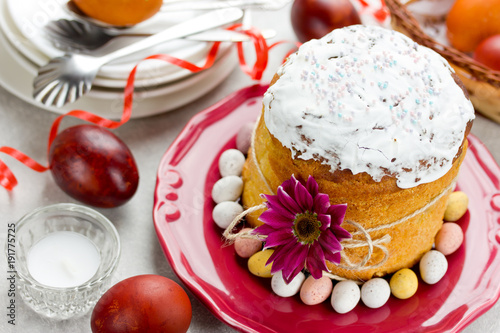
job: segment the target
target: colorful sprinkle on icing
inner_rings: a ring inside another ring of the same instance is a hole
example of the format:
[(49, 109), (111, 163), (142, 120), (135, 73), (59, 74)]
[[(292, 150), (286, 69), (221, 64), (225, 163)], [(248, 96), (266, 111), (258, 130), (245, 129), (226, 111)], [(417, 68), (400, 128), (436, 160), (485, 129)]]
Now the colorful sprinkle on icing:
[[(353, 173), (368, 172), (376, 182), (389, 172), (396, 175), (400, 188), (407, 188), (438, 179), (448, 171), (463, 139), (466, 124), (474, 118), (473, 106), (451, 76), (452, 70), (444, 59), (432, 50), (418, 45), (400, 33), (373, 26), (352, 26), (342, 29), (337, 29), (319, 40), (312, 40), (302, 45), (298, 52), (290, 56), (288, 60), (278, 71), (279, 79), (264, 96), (265, 122), (270, 132), (286, 147), (299, 154), (301, 159), (317, 159), (320, 155), (322, 163), (330, 165), (332, 171), (339, 169), (350, 169)], [(419, 167), (422, 160), (429, 161), (427, 168)], [(314, 138), (313, 142), (303, 141), (304, 137)], [(300, 134), (296, 130), (298, 125), (301, 129)]]

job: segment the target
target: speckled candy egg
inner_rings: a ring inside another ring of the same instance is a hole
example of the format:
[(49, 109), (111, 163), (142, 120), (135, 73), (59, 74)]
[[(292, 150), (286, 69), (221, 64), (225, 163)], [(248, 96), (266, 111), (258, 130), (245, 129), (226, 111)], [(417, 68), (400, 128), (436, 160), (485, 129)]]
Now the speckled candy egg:
[(247, 123), (242, 126), (237, 134), (236, 141), (236, 145), (238, 150), (245, 154), (247, 153), (250, 147), (252, 134), (255, 123), (253, 122), (249, 122), (251, 123)]
[(334, 310), (338, 313), (343, 314), (349, 312), (356, 307), (359, 302), (361, 294), (359, 286), (353, 281), (349, 280), (345, 280), (337, 283), (333, 289), (331, 299), (331, 304)]
[(300, 290), (302, 285), (305, 280), (305, 276), (301, 271), (296, 275), (288, 285), (282, 277), (282, 271), (279, 271), (272, 276), (271, 285), (273, 292), (279, 296), (284, 297), (290, 297), (296, 295)]
[(434, 284), (440, 281), (447, 271), (448, 265), (446, 257), (440, 252), (435, 250), (431, 250), (424, 255), (421, 260), (419, 265), (420, 273), (421, 277), (423, 281), (429, 284)]
[[(243, 258), (248, 258), (262, 249), (262, 243), (259, 239), (241, 238), (237, 238), (234, 243), (234, 248), (237, 255)], [(240, 231), (245, 232), (249, 232), (253, 229), (249, 228), (245, 228)]]
[(236, 176), (240, 176), (242, 172), (243, 166), (245, 162), (245, 158), (244, 154), (240, 151), (236, 149), (228, 149), (222, 153), (219, 159), (218, 166), (219, 164), (219, 170), (222, 177), (231, 176), (231, 175)]
[(468, 196), (464, 192), (460, 191), (456, 191), (452, 193), (449, 197), (444, 215), (444, 220), (453, 222), (458, 220), (466, 213), (468, 205)]
[(267, 250), (257, 252), (249, 258), (247, 265), (250, 272), (256, 276), (268, 278), (272, 277), (271, 271), (272, 267), (272, 263), (266, 266), (267, 259), (268, 260), (274, 251), (275, 250), (269, 249), (265, 249)]
[(418, 288), (418, 279), (416, 274), (411, 270), (407, 268), (404, 268), (394, 273), (390, 280), (390, 286), (392, 294), (396, 297), (400, 299), (407, 299), (414, 295)]
[(388, 300), (390, 296), (391, 292), (389, 284), (385, 279), (379, 278), (372, 278), (363, 284), (361, 291), (361, 299), (366, 306), (370, 308), (379, 308), (383, 306)]
[(449, 222), (443, 224), (435, 239), (435, 248), (440, 252), (445, 255), (451, 254), (457, 250), (461, 245), (464, 237), (463, 232), (460, 226), (453, 222)]
[(217, 204), (214, 208), (212, 213), (212, 217), (214, 221), (220, 228), (225, 229), (230, 225), (234, 218), (243, 212), (243, 207), (239, 203), (231, 201), (224, 201)]
[(212, 198), (216, 203), (220, 203), (224, 201), (234, 201), (238, 199), (241, 195), (243, 188), (243, 182), (241, 178), (237, 176), (228, 176), (220, 179), (215, 183), (212, 189)]
[(309, 276), (302, 285), (300, 292), (300, 297), (304, 304), (309, 305), (313, 305), (321, 303), (327, 299), (331, 295), (333, 287), (333, 284), (330, 278), (326, 276), (321, 277), (320, 279), (316, 279), (312, 276)]

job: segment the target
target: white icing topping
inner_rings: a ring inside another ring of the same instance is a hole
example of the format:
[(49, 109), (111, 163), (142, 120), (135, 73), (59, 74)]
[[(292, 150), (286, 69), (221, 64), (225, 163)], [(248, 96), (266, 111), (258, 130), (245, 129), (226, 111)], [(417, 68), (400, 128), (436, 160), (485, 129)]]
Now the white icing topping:
[(444, 58), (435, 52), (414, 42), (400, 33), (378, 27), (357, 25), (335, 30), (319, 40), (312, 40), (302, 45), (277, 72), (281, 76), (264, 95), (265, 123), (271, 134), (292, 151), (293, 157), (306, 160), (313, 159), (330, 166), (332, 171), (339, 169), (350, 169), (354, 174), (366, 172), (377, 182), (386, 174), (395, 175), (399, 188), (408, 188), (436, 180), (448, 172), (463, 140), (467, 123), (475, 118), (473, 107), (451, 75), (453, 71)]

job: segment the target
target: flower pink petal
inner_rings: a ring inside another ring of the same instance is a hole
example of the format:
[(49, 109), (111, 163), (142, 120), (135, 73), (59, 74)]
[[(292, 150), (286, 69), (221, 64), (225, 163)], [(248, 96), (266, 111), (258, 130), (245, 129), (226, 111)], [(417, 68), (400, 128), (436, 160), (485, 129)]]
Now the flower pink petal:
[(337, 205), (331, 205), (328, 209), (328, 214), (332, 215), (332, 220), (335, 224), (339, 225), (343, 222), (347, 208), (347, 204), (339, 204)]
[(331, 230), (326, 230), (326, 231), (322, 233), (318, 240), (320, 244), (326, 251), (334, 253), (342, 250), (342, 246), (337, 238), (336, 238)]
[(301, 212), (301, 210), (299, 206), (295, 200), (289, 194), (284, 191), (282, 187), (278, 187), (277, 194), (277, 196), (282, 205), (288, 209), (291, 213), (296, 214)]
[[(288, 284), (301, 272), (304, 267), (298, 266), (289, 276), (283, 277), (285, 282)], [(307, 252), (303, 252), (306, 254), (307, 254)]]
[(308, 252), (308, 246), (301, 246), (296, 247), (285, 259), (285, 265), (288, 269), (284, 269), (282, 274), (284, 279), (287, 284), (291, 282), (300, 271), (304, 268), (306, 259)]
[(295, 186), (295, 199), (298, 204), (300, 207), (301, 211), (307, 211), (312, 212), (313, 208), (313, 198), (312, 196), (303, 185), (299, 182), (297, 182)]
[(292, 227), (293, 225), (293, 219), (284, 216), (275, 210), (273, 209), (268, 209), (262, 213), (259, 217), (259, 220), (274, 227), (275, 228)]
[(325, 259), (334, 264), (339, 264), (341, 260), (341, 256), (340, 252), (330, 253), (332, 252), (325, 252)]
[(282, 186), (283, 190), (295, 200), (295, 188), (297, 183), (299, 183), (297, 179), (292, 174), (291, 178), (282, 183), (281, 188)]
[(271, 269), (271, 273), (275, 274), (275, 272), (283, 270), (286, 266), (285, 265), (285, 261), (288, 254), (296, 245), (297, 243), (294, 241), (292, 241), (287, 244), (280, 246), (276, 247), (273, 253), (267, 261), (266, 264), (267, 265), (271, 263), (273, 264)]
[[(268, 201), (264, 202), (268, 208), (259, 218), (264, 224), (253, 231), (257, 234), (267, 236), (265, 248), (274, 247), (274, 252), (268, 260), (267, 264), (272, 263), (271, 273), (282, 271), (284, 280), (288, 283), (306, 266), (314, 278), (320, 278), (323, 271), (328, 271), (325, 260), (335, 263), (340, 263), (340, 252), (342, 248), (340, 240), (352, 237), (347, 231), (340, 226), (344, 219), (346, 211), (346, 205), (331, 205), (327, 194), (319, 193), (319, 185), (310, 175), (305, 186), (292, 176), (279, 187), (276, 195), (261, 195)], [(293, 232), (293, 226), (296, 216), (306, 212), (313, 214), (320, 224), (320, 236), (311, 244), (302, 243)]]
[(306, 183), (306, 187), (309, 193), (314, 197), (318, 194), (318, 185), (314, 178), (311, 176), (309, 176), (307, 181)]
[(313, 208), (314, 206), (314, 212), (319, 213), (317, 214), (323, 213), (327, 213), (330, 206), (329, 198), (327, 194), (320, 193), (314, 197), (314, 203)]
[(265, 248), (274, 247), (287, 244), (290, 242), (294, 242), (295, 240), (293, 233), (291, 229), (282, 229), (275, 232), (269, 234), (265, 241)]
[(331, 223), (331, 217), (330, 215), (322, 214), (317, 214), (317, 220), (321, 222), (321, 226), (320, 229), (322, 232), (326, 230), (330, 227)]
[(317, 242), (311, 245), (306, 260), (306, 266), (309, 271), (314, 278), (318, 279), (322, 277), (322, 271), (328, 271), (328, 269), (325, 262), (325, 258), (324, 253), (320, 246)]
[(353, 237), (352, 236), (349, 232), (338, 225), (332, 225), (331, 228), (332, 232), (334, 233), (335, 237), (341, 241), (345, 239), (349, 239)]
[[(271, 270), (271, 274), (275, 274), (275, 273), (284, 269), (285, 267), (284, 261), (286, 257), (286, 252), (285, 254), (281, 253), (276, 253), (281, 249), (277, 248), (276, 248), (273, 254), (268, 260), (266, 263), (266, 265), (272, 264)], [(273, 259), (273, 255), (275, 256)]]
[(275, 210), (278, 213), (292, 220), (295, 218), (295, 214), (290, 211), (281, 203), (279, 198), (275, 195), (264, 195), (264, 197), (267, 201), (266, 205), (271, 209)]
[(268, 235), (272, 233), (276, 232), (276, 229), (271, 226), (267, 224), (263, 224), (253, 230), (252, 233), (258, 235)]

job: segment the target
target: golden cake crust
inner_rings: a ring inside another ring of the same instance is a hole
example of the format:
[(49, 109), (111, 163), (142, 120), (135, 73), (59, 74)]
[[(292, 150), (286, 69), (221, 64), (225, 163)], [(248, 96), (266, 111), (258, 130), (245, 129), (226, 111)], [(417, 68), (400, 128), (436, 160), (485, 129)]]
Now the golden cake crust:
[[(329, 166), (314, 160), (293, 159), (291, 151), (282, 145), (268, 130), (262, 115), (256, 126), (253, 144), (243, 170), (244, 188), (242, 198), (245, 209), (263, 203), (260, 193), (271, 194), (293, 174), (300, 181), (304, 182), (311, 174), (317, 182), (321, 193), (329, 194), (331, 204), (348, 204), (345, 219), (361, 224), (366, 229), (383, 227), (381, 230), (370, 232), (371, 239), (376, 240), (386, 235), (391, 237), (390, 243), (384, 244), (389, 254), (388, 259), (381, 267), (366, 269), (347, 269), (328, 263), (332, 273), (349, 279), (360, 280), (367, 280), (375, 276), (382, 276), (416, 264), (424, 254), (432, 248), (435, 236), (441, 227), (447, 199), (451, 191), (467, 148), (466, 138), (472, 123), (468, 124), (463, 143), (453, 163), (452, 167), (444, 176), (433, 182), (422, 184), (412, 188), (402, 189), (398, 187), (396, 177), (385, 175), (379, 183), (366, 173), (352, 174), (351, 170), (337, 170), (332, 173)], [(359, 263), (368, 252), (368, 246), (357, 248), (345, 248), (344, 253), (353, 264)], [(376, 247), (366, 266), (374, 266), (384, 258), (384, 252)], [(386, 225), (406, 217), (429, 205), (425, 211), (410, 219), (395, 226), (386, 229)], [(247, 215), (247, 222), (254, 227), (262, 224), (257, 218), (263, 210)], [(342, 227), (352, 233), (358, 230), (344, 221)], [(364, 236), (358, 234), (352, 238), (367, 243)], [(342, 259), (341, 266), (347, 266), (346, 262)], [(430, 204), (433, 200), (440, 196), (439, 200)], [(275, 76), (272, 85), (279, 77)]]

